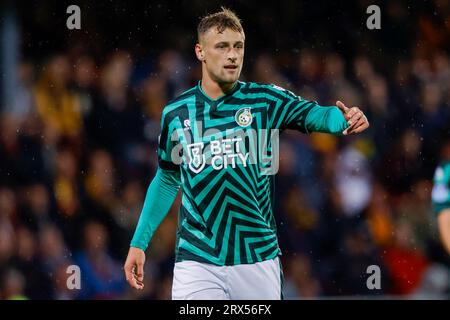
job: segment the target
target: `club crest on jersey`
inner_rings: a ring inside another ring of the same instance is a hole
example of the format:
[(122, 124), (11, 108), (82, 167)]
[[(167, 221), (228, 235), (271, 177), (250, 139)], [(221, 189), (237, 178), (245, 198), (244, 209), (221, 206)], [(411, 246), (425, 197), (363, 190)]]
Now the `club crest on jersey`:
[(190, 170), (196, 173), (198, 173), (204, 169), (205, 165), (205, 156), (203, 153), (203, 149), (204, 145), (203, 142), (198, 142), (200, 143), (195, 143), (187, 145), (188, 149), (189, 157), (189, 166)]
[(243, 127), (247, 127), (248, 126), (252, 123), (253, 117), (253, 116), (251, 113), (251, 109), (249, 108), (242, 108), (237, 111), (235, 116), (235, 120), (239, 126)]

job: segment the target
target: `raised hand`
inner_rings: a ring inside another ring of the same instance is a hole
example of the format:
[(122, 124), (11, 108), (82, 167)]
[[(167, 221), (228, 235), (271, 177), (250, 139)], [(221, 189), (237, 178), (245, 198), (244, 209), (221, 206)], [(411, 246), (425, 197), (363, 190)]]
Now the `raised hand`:
[(345, 130), (343, 132), (344, 135), (347, 135), (359, 133), (365, 130), (369, 127), (369, 123), (367, 118), (361, 110), (357, 107), (352, 107), (350, 108), (345, 106), (345, 104), (340, 101), (336, 101), (336, 106), (340, 109), (348, 123), (349, 123), (349, 127)]

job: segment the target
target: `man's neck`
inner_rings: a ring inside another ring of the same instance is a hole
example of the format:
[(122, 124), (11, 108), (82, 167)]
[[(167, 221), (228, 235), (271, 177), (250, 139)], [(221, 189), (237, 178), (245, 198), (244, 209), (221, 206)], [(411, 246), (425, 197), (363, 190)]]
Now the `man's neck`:
[(214, 81), (208, 77), (203, 77), (201, 83), (201, 87), (204, 93), (208, 95), (211, 99), (215, 100), (217, 99), (228, 92), (233, 88), (236, 83), (237, 82), (230, 83), (226, 83), (220, 84)]

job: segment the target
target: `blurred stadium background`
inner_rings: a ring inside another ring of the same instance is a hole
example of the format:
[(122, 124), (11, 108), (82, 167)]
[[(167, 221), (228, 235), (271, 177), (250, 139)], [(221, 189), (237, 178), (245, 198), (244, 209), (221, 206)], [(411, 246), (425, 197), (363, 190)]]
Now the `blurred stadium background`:
[[(178, 200), (156, 234), (147, 252), (145, 291), (132, 291), (125, 283), (122, 268), (148, 185), (157, 165), (156, 148), (161, 112), (167, 101), (200, 80), (201, 68), (194, 55), (195, 31), (199, 17), (224, 5), (236, 11), (243, 21), (247, 37), (245, 64), (241, 80), (274, 83), (323, 105), (333, 105), (338, 98), (349, 105), (359, 105), (367, 114), (372, 127), (362, 135), (340, 138), (319, 134), (308, 136), (295, 132), (283, 133), (275, 204), (285, 277), (285, 295), (288, 299), (357, 297), (378, 298), (448, 298), (450, 290), (450, 260), (439, 242), (435, 218), (429, 205), (433, 171), (441, 156), (450, 154), (450, 147), (445, 142), (450, 130), (450, 2), (446, 0), (414, 1), (308, 1), (287, 0), (264, 3), (257, 1), (190, 1), (72, 1), (2, 1), (1, 22), (0, 191), (0, 299), (170, 299)], [(82, 290), (68, 290), (66, 268), (73, 263), (81, 267)], [(381, 290), (368, 290), (366, 267), (374, 264), (381, 267), (382, 285)], [(382, 13), (381, 30), (368, 30), (366, 8), (372, 4), (379, 5)], [(81, 9), (81, 30), (67, 30), (68, 4), (77, 4)]]

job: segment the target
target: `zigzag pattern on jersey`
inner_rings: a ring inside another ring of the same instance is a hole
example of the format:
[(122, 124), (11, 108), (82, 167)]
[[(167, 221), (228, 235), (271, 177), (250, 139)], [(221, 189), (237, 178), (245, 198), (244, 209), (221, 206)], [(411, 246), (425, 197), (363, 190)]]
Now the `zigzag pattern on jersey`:
[[(181, 226), (178, 256), (183, 257), (195, 255), (197, 259), (206, 259), (207, 262), (221, 265), (225, 264), (250, 263), (267, 259), (271, 256), (276, 256), (278, 252), (278, 245), (274, 228), (271, 224), (271, 209), (270, 182), (268, 176), (259, 176), (257, 165), (250, 165), (245, 169), (238, 165), (233, 169), (214, 170), (211, 166), (206, 166), (198, 176), (184, 169), (182, 177), (186, 195), (183, 200), (180, 216), (181, 221), (186, 220)], [(234, 113), (230, 120), (226, 118), (224, 122), (234, 122)], [(197, 108), (198, 115), (204, 112), (201, 108)], [(204, 129), (207, 130), (206, 124), (210, 124), (209, 120), (204, 122)], [(197, 117), (198, 121), (202, 121), (201, 117)]]
[(299, 130), (304, 133), (308, 132), (303, 126), (299, 125), (305, 118), (316, 102), (305, 100), (301, 100), (300, 97), (287, 90), (282, 91), (276, 90), (272, 85), (255, 83), (248, 83), (243, 87), (241, 88), (240, 92), (246, 96), (247, 98), (262, 99), (267, 102), (268, 101), (273, 105), (268, 108), (268, 120), (269, 127), (279, 129), (282, 131), (286, 129), (292, 129)]
[[(270, 180), (269, 176), (259, 176), (257, 165), (249, 165), (246, 170), (239, 166), (232, 170), (223, 169), (219, 171), (215, 170), (210, 166), (206, 166), (200, 175), (192, 175), (185, 169), (182, 176), (185, 194), (180, 212), (180, 225), (177, 256), (183, 258), (195, 256), (196, 260), (203, 259), (207, 262), (221, 265), (226, 264), (250, 263), (274, 257), (278, 254), (278, 246), (275, 228), (272, 224), (271, 205)], [(234, 117), (236, 110), (247, 104), (251, 105), (255, 123), (260, 128), (265, 128), (266, 107), (255, 108), (255, 101), (237, 101), (233, 98), (227, 99), (221, 104), (220, 113), (210, 109), (215, 106), (205, 103), (197, 94), (196, 101), (195, 118), (201, 124), (203, 132), (212, 127), (223, 132), (236, 126)], [(209, 141), (211, 137), (204, 137), (196, 136), (195, 139), (203, 138), (203, 141)], [(197, 127), (192, 129), (195, 137)]]
[[(209, 263), (221, 264), (249, 263), (263, 260), (272, 253), (276, 256), (278, 245), (276, 239), (276, 233), (271, 223), (270, 194), (269, 190), (270, 184), (265, 181), (259, 182), (260, 189), (256, 194), (248, 191), (251, 185), (242, 179), (233, 178), (231, 171), (221, 170), (210, 182), (208, 176), (200, 182), (205, 189), (195, 195), (189, 193), (190, 188), (183, 189), (187, 196), (183, 196), (179, 219), (183, 222), (179, 231), (180, 240), (178, 253), (180, 256), (191, 255), (206, 259)], [(192, 182), (189, 175), (184, 175), (184, 183), (188, 184)]]
[[(185, 170), (182, 170), (183, 195), (181, 208), (179, 214), (179, 228), (177, 232), (177, 261), (191, 259), (219, 265), (230, 265), (256, 262), (274, 258), (280, 253), (277, 240), (276, 228), (272, 211), (272, 177), (261, 175), (258, 164), (251, 164), (246, 167), (238, 166), (215, 171), (212, 166), (205, 166), (197, 176), (187, 168), (187, 164), (183, 164)], [(236, 111), (244, 107), (251, 107), (253, 121), (250, 128), (257, 129), (276, 128), (280, 129), (297, 125), (306, 117), (314, 103), (300, 100), (287, 91), (283, 92), (277, 91), (266, 85), (244, 84), (240, 83), (240, 89), (231, 95), (215, 102), (206, 101), (199, 90), (188, 91), (182, 99), (178, 99), (167, 110), (165, 117), (170, 124), (168, 132), (177, 126), (171, 123), (177, 123), (179, 128), (183, 118), (197, 119), (192, 123), (190, 133), (184, 132), (182, 134), (192, 134), (190, 141), (209, 143), (211, 136), (200, 136), (199, 125), (203, 135), (210, 127), (220, 131), (223, 138), (225, 130), (236, 128), (235, 115)]]

